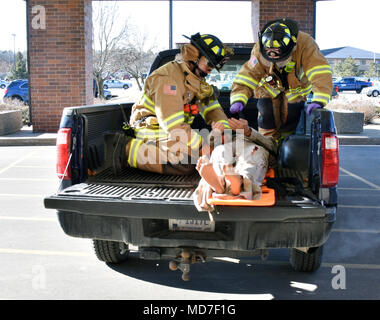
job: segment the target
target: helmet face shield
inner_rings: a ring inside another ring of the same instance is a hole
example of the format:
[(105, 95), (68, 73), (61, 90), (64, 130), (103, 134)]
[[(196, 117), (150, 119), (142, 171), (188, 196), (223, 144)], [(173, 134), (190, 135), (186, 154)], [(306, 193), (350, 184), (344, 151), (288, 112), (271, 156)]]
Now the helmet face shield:
[(273, 59), (277, 59), (280, 60), (282, 55), (281, 54), (281, 50), (277, 48), (272, 48), (268, 47), (270, 48), (264, 48), (264, 52), (265, 51), (267, 56)]
[(289, 19), (287, 20), (283, 19), (270, 22), (264, 27), (262, 32), (259, 33), (259, 38), (260, 50), (265, 59), (273, 62), (285, 60), (289, 57), (297, 41), (298, 29), (297, 23)]

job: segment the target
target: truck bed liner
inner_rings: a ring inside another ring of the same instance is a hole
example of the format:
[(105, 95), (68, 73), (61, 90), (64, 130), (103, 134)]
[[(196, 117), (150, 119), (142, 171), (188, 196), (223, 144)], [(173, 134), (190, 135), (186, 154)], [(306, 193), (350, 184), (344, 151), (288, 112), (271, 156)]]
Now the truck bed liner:
[(167, 175), (144, 171), (130, 167), (122, 170), (121, 174), (116, 177), (113, 174), (111, 168), (106, 169), (94, 176), (90, 176), (87, 181), (89, 183), (112, 184), (117, 184), (125, 186), (134, 185), (138, 184), (140, 186), (156, 186), (179, 187), (197, 187), (200, 177), (197, 171), (190, 175), (185, 175), (181, 176), (177, 175)]

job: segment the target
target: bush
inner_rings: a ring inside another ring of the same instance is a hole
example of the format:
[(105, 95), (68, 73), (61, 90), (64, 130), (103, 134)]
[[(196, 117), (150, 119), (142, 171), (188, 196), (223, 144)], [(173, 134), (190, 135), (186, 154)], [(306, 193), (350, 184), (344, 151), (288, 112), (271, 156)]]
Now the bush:
[(377, 106), (376, 100), (358, 99), (351, 101), (344, 97), (340, 96), (338, 99), (334, 99), (330, 101), (326, 108), (330, 110), (334, 110), (338, 111), (340, 110), (345, 111), (360, 112), (364, 114), (364, 123), (366, 124), (370, 123), (374, 119), (380, 117), (380, 107)]
[(15, 100), (11, 100), (7, 99), (1, 104), (0, 105), (0, 112), (3, 111), (21, 110), (22, 111), (22, 115), (23, 125), (30, 125), (30, 119), (29, 110), (29, 106), (25, 105), (23, 102)]

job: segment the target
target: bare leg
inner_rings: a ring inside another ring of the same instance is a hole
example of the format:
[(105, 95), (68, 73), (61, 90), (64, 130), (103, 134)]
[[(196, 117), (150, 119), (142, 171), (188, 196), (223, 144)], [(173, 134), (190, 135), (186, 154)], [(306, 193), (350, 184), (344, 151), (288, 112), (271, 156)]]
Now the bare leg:
[(198, 171), (200, 175), (210, 186), (216, 193), (223, 193), (224, 191), (224, 187), (221, 182), (219, 178), (215, 172), (213, 168), (212, 163), (210, 163), (207, 157), (200, 157), (198, 161), (196, 168)]
[(223, 168), (223, 170), (225, 174), (225, 179), (229, 181), (231, 186), (231, 193), (234, 195), (239, 195), (241, 191), (241, 188), (242, 180), (241, 176), (235, 173), (233, 167), (230, 163)]

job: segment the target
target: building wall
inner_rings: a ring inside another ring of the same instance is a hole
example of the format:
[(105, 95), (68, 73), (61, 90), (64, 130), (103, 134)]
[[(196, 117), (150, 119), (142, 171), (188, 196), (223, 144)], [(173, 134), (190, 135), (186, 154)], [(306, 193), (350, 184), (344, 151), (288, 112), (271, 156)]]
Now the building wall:
[[(92, 75), (92, 0), (28, 0), (28, 45), (30, 84), (29, 82), (33, 130), (37, 132), (57, 132), (63, 108), (72, 106), (93, 104)], [(300, 29), (314, 36), (314, 0), (252, 0), (252, 30), (256, 38), (257, 33), (268, 20), (286, 17), (299, 21)], [(36, 14), (31, 11), (37, 6), (45, 8), (46, 20), (46, 25), (44, 29), (34, 28), (33, 23)]]
[[(91, 0), (61, 0), (57, 1), (47, 0), (28, 0), (28, 29), (29, 69), (30, 73), (29, 84), (33, 130), (37, 132), (57, 132), (63, 108), (70, 106), (93, 104), (92, 73), (92, 7)], [(40, 19), (45, 19), (43, 25)], [(43, 8), (44, 12), (37, 9)]]
[(257, 2), (259, 2), (260, 13), (259, 18), (260, 29), (269, 21), (274, 19), (283, 18), (290, 18), (295, 20), (298, 22), (300, 30), (305, 32), (313, 36), (315, 35), (314, 25), (315, 15), (315, 2), (312, 0), (253, 0), (255, 3), (255, 7)]

